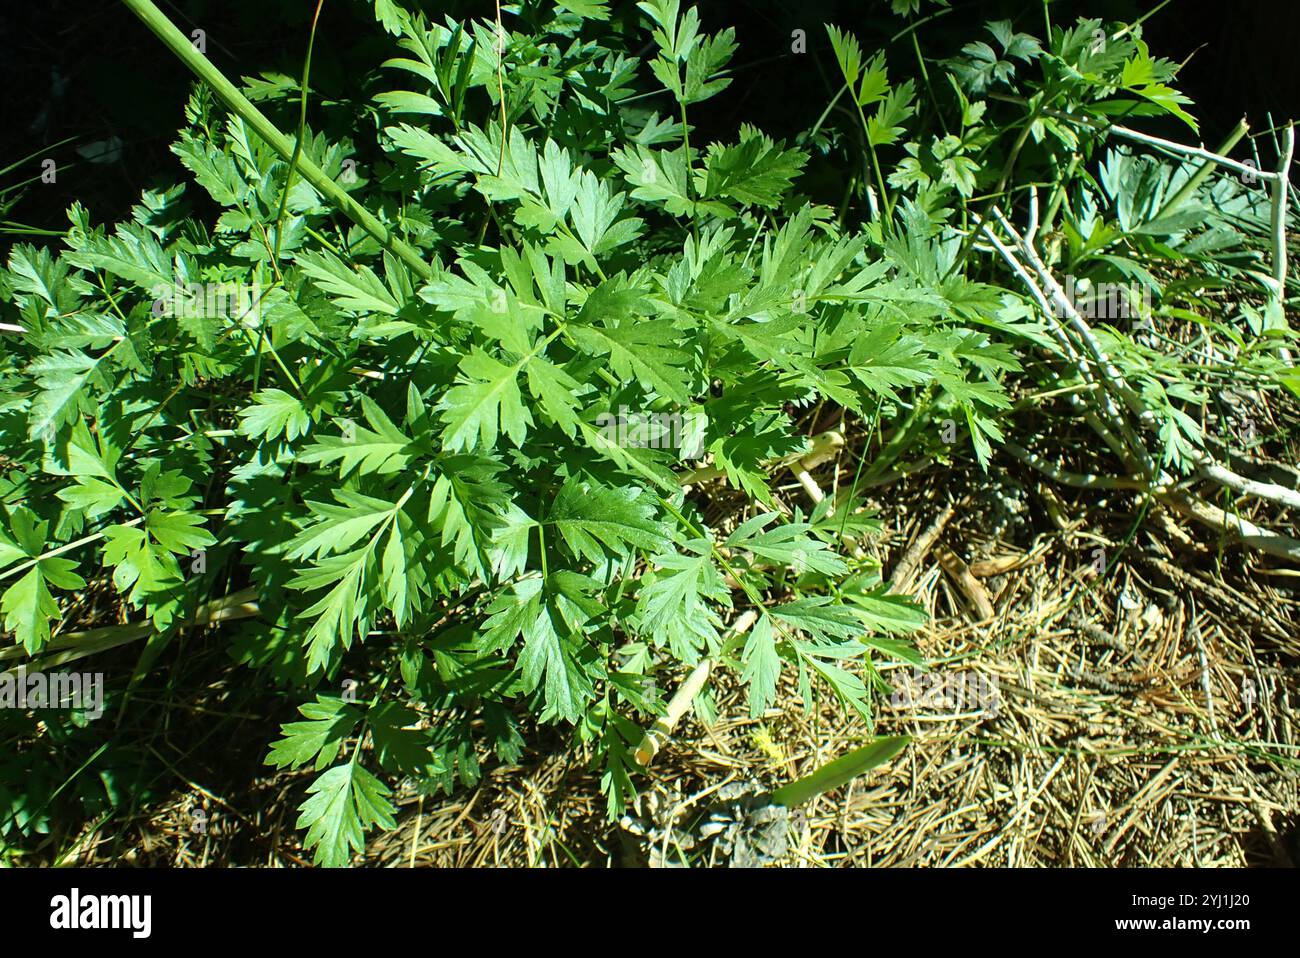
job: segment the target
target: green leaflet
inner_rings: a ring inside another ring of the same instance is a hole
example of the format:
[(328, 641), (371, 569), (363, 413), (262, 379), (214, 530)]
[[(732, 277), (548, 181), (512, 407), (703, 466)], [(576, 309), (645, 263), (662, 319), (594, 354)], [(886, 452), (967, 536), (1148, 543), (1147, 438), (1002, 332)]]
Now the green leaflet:
[(761, 717), (769, 706), (775, 701), (778, 682), (781, 670), (781, 660), (778, 653), (771, 618), (765, 614), (756, 621), (747, 638), (743, 653), (745, 665), (740, 678), (749, 686), (750, 716), (756, 718)]
[(338, 473), (340, 478), (354, 471), (364, 474), (386, 474), (399, 472), (411, 462), (415, 451), (413, 441), (394, 424), (377, 404), (367, 396), (361, 396), (361, 404), (364, 415), (370, 429), (347, 420), (342, 436), (319, 436), (314, 444), (306, 448), (300, 455), (300, 461), (312, 464), (338, 464)]
[(336, 256), (328, 252), (300, 253), (296, 259), (299, 266), (342, 307), (360, 313), (370, 313), (377, 312), (395, 316), (399, 310), (400, 304), (393, 291), (384, 285), (369, 266), (351, 268)]
[(710, 147), (701, 193), (705, 196), (732, 199), (743, 205), (755, 205), (769, 208), (777, 206), (808, 158), (806, 154), (798, 150), (786, 150), (753, 127), (742, 126), (739, 144), (725, 147), (715, 144)]
[(376, 758), (380, 766), (389, 773), (416, 774), (436, 773), (436, 757), (431, 753), (430, 731), (419, 727), (420, 717), (415, 711), (395, 702), (384, 702), (369, 710), (366, 717), (373, 741)]
[(274, 440), (282, 436), (287, 440), (291, 441), (308, 432), (312, 422), (310, 414), (300, 399), (283, 390), (274, 388), (260, 391), (253, 395), (254, 404), (240, 411), (241, 431), (252, 438)]
[(647, 389), (683, 404), (689, 401), (689, 387), (685, 372), (681, 368), (687, 357), (676, 345), (681, 340), (670, 321), (666, 320), (629, 320), (616, 324), (570, 326), (570, 332), (579, 347), (594, 355), (608, 355), (612, 369), (617, 376), (632, 377)]
[(112, 238), (97, 232), (74, 239), (74, 251), (65, 257), (70, 264), (90, 270), (101, 270), (126, 280), (144, 293), (190, 281), (190, 272), (181, 254), (169, 255), (153, 234), (138, 224), (125, 223), (118, 226)]
[(337, 697), (318, 695), (316, 701), (303, 704), (299, 709), (306, 721), (283, 724), (281, 738), (272, 743), (266, 763), (279, 768), (296, 768), (314, 760), (317, 771), (333, 764), (345, 740), (361, 717), (360, 712)]
[(60, 609), (49, 586), (67, 590), (84, 588), (87, 584), (74, 570), (77, 564), (69, 559), (42, 555), (46, 550), (48, 523), (37, 518), (35, 513), (22, 505), (10, 510), (9, 525), (13, 537), (9, 537), (0, 526), (0, 568), (30, 565), (30, 569), (6, 588), (0, 598), (0, 608), (5, 630), (13, 632), (16, 641), (30, 654), (38, 652), (51, 638), (50, 620), (60, 617)]
[(730, 597), (710, 554), (708, 540), (696, 540), (682, 544), (686, 552), (657, 555), (652, 560), (657, 568), (652, 580), (644, 582), (637, 608), (642, 630), (648, 632), (658, 646), (669, 648), (675, 656), (688, 663), (696, 661), (700, 650), (718, 641), (721, 620), (715, 609), (716, 604), (730, 605)]
[(28, 370), (39, 390), (30, 408), (28, 434), (29, 438), (43, 438), (52, 436), (57, 429), (82, 414), (93, 411), (93, 401), (88, 387), (106, 388), (107, 382), (99, 364), (104, 357), (92, 358), (82, 352), (68, 350), (41, 357), (32, 363)]
[(0, 612), (4, 613), (4, 628), (14, 632), (16, 641), (24, 647), (29, 654), (36, 654), (50, 639), (50, 620), (60, 616), (60, 610), (49, 588), (49, 584), (64, 589), (85, 588), (86, 582), (72, 570), (76, 567), (74, 561), (58, 558), (44, 558), (5, 591), (0, 598)]
[(545, 521), (556, 526), (575, 558), (600, 563), (608, 553), (620, 557), (630, 555), (632, 548), (657, 551), (671, 546), (670, 528), (656, 516), (655, 500), (638, 487), (613, 488), (571, 477), (560, 490)]
[(607, 0), (556, 0), (556, 5), (561, 8), (583, 18), (605, 20), (609, 18), (609, 10)]
[(68, 260), (55, 256), (47, 249), (18, 244), (9, 253), (8, 268), (15, 293), (34, 298), (43, 304), (41, 312), (47, 312), (43, 307), (50, 307), (54, 313), (64, 316), (72, 312), (86, 292), (85, 286), (70, 272)]
[(353, 851), (363, 851), (365, 832), (376, 826), (386, 829), (395, 828), (394, 808), (387, 798), (392, 792), (371, 773), (353, 761), (330, 769), (319, 776), (308, 789), (309, 798), (301, 804), (297, 827), (307, 829), (303, 845), (314, 850), (313, 863), (328, 867), (342, 867), (348, 864)]
[(522, 636), (519, 664), (524, 689), (531, 692), (540, 688), (543, 704), (542, 715), (575, 723), (580, 719), (587, 701), (593, 696), (593, 674), (589, 673), (590, 663), (582, 652), (544, 583), (538, 579), (527, 579), (500, 597), (492, 606), (481, 637), (485, 648), (507, 650)]
[(300, 533), (289, 543), (288, 556), (292, 558), (308, 558), (342, 552), (368, 535), (381, 523), (391, 518), (394, 512), (393, 502), (343, 490), (334, 492), (338, 503), (311, 502), (312, 512), (319, 519)]
[(558, 630), (549, 610), (543, 609), (534, 619), (523, 627), (524, 642), (519, 659), (526, 690), (542, 688), (545, 705), (541, 713), (543, 719), (551, 716), (576, 723), (582, 714), (585, 703), (594, 693), (591, 681), (579, 659), (581, 653), (572, 639)]
[(825, 543), (809, 535), (810, 524), (798, 522), (781, 524), (770, 529), (763, 529), (778, 517), (776, 513), (766, 513), (754, 517), (741, 524), (726, 540), (726, 545), (733, 549), (743, 549), (759, 557), (788, 567), (797, 574), (808, 570), (836, 576), (848, 570), (846, 563), (828, 549)]
[(633, 148), (620, 149), (613, 152), (612, 157), (634, 189), (630, 192), (633, 199), (662, 204), (668, 213), (677, 216), (693, 214), (698, 206), (691, 198), (688, 169), (684, 150), (655, 150), (641, 144), (635, 144)]
[(202, 527), (203, 519), (197, 515), (152, 509), (147, 513), (143, 526), (116, 525), (105, 530), (104, 565), (112, 568), (113, 585), (121, 592), (128, 595), (133, 605), (156, 604), (181, 584), (184, 577), (176, 556), (189, 556), (194, 551), (215, 544), (215, 538)]
[(447, 392), (442, 404), (442, 417), (446, 427), (443, 437), (443, 447), (450, 451), (471, 451), (480, 446), (493, 447), (499, 434), (506, 436), (516, 445), (522, 444), (532, 423), (531, 413), (523, 404), (517, 376), (525, 364), (525, 359), (509, 364), (500, 361), (477, 348), (460, 363), (461, 381)]

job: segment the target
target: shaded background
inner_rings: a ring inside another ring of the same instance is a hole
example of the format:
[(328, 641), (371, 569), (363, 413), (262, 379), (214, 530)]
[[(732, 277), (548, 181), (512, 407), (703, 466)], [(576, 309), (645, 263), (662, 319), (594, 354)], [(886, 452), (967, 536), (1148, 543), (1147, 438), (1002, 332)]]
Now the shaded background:
[[(0, 5), (0, 69), (5, 101), (0, 133), (0, 169), (38, 150), (57, 161), (60, 176), (55, 184), (34, 183), (6, 218), (35, 228), (62, 229), (66, 205), (79, 198), (97, 223), (122, 218), (145, 185), (177, 179), (182, 169), (169, 150), (193, 78), (118, 0), (47, 0)], [(905, 22), (889, 12), (886, 0), (701, 0), (699, 5), (706, 30), (735, 26), (741, 46), (733, 62), (736, 78), (729, 92), (693, 110), (691, 121), (702, 129), (698, 142), (731, 135), (742, 119), (785, 138), (811, 125), (837, 85), (833, 58), (821, 23), (832, 22), (856, 32), (867, 51), (886, 46)], [(1205, 139), (1215, 146), (1240, 116), (1247, 115), (1256, 130), (1297, 113), (1300, 91), (1295, 45), (1300, 33), (1300, 1), (1254, 0), (1233, 4), (1173, 0), (1144, 24), (1153, 54), (1189, 62), (1177, 85), (1194, 99)], [(158, 0), (160, 6), (185, 33), (203, 28), (209, 57), (231, 78), (271, 71), (300, 74), (314, 0)], [(392, 40), (374, 23), (367, 0), (326, 0), (313, 65), (312, 88), (336, 100), (367, 97), (353, 79), (371, 72), (393, 50)], [(949, 57), (973, 39), (988, 39), (981, 26), (990, 19), (1011, 18), (1018, 29), (1043, 36), (1043, 5), (1029, 0), (953, 0), (951, 10), (921, 27), (921, 48), (930, 59)], [(1130, 0), (1058, 1), (1049, 4), (1053, 24), (1071, 23), (1081, 15), (1128, 22), (1157, 5)], [(405, 0), (432, 16), (491, 17), (493, 1)], [(114, 137), (121, 141), (121, 151), (106, 162), (89, 163), (76, 149)], [(611, 0), (616, 17), (640, 43), (649, 38), (635, 27), (639, 15), (632, 0)], [(915, 73), (914, 54), (906, 40), (889, 48), (895, 75)], [(0, 188), (40, 175), (39, 157), (3, 175)], [(328, 108), (312, 112), (311, 125), (338, 137), (348, 130), (331, 127)], [(807, 30), (808, 56), (790, 54), (791, 30)], [(296, 125), (294, 117), (271, 113), (284, 129)], [(943, 9), (925, 0), (921, 17)], [(68, 136), (75, 142), (53, 146)]]

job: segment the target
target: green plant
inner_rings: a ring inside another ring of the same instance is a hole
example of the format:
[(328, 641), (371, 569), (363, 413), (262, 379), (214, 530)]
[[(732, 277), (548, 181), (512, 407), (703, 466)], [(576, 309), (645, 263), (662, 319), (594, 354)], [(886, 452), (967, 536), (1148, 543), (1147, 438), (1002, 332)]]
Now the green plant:
[[(872, 728), (880, 658), (922, 664), (904, 637), (925, 619), (917, 605), (888, 591), (864, 543), (880, 526), (865, 507), (865, 489), (966, 454), (986, 470), (1001, 447), (1058, 482), (1128, 490), (1291, 557), (1300, 545), (1193, 497), (1183, 478), (1194, 475), (1286, 505), (1297, 494), (1229, 471), (1203, 426), (1217, 386), (1245, 378), (1262, 389), (1299, 391), (1285, 318), (1288, 132), (1267, 194), (1206, 173), (1237, 162), (1120, 126), (1115, 118), (1169, 116), (1196, 129), (1169, 62), (1150, 56), (1136, 25), (1047, 26), (1045, 39), (998, 21), (931, 75), (909, 22), (920, 77), (890, 82), (887, 51), (866, 56), (851, 31), (827, 27), (843, 85), (813, 128), (791, 146), (748, 124), (705, 144), (691, 123), (697, 105), (729, 89), (734, 33), (706, 33), (696, 9), (656, 0), (620, 20), (599, 0), (526, 0), (497, 21), (433, 23), (394, 0), (368, 3), (394, 54), (356, 82), (363, 95), (322, 106), (313, 100), (309, 53), (301, 80), (264, 76), (233, 85), (147, 0), (123, 0), (200, 79), (174, 147), (185, 181), (145, 192), (128, 221), (103, 228), (75, 203), (60, 248), (15, 244), (0, 275), (0, 384), (0, 617), (14, 641), (0, 661), (41, 669), (120, 649), (139, 654), (110, 699), (118, 712), (190, 633), (210, 627), (254, 685), (281, 689), (302, 715), (268, 744), (270, 766), (316, 771), (298, 820), (317, 863), (345, 865), (373, 828), (394, 826), (391, 784), (405, 780), (425, 794), (477, 781), (489, 756), (510, 763), (535, 724), (555, 726), (598, 767), (612, 817), (634, 792), (645, 728), (672, 710), (662, 687), (691, 672), (680, 708), (712, 709), (692, 680), (728, 671), (744, 684), (755, 716), (773, 706), (788, 675), (807, 709), (828, 693)], [(74, 795), (92, 817), (148, 795), (154, 781), (118, 738), (96, 743), (86, 715), (44, 716), (55, 740), (85, 744), (85, 761), (38, 739), (39, 716), (3, 712), (0, 735), (23, 745), (0, 765), (0, 839), (17, 847), (50, 828), (50, 803)], [(1205, 337), (1162, 353), (1126, 324), (1090, 322), (1056, 274), (1093, 284), (1136, 279), (1156, 290), (1147, 320), (1203, 323)], [(1050, 398), (1065, 400), (1097, 438), (1096, 475), (1075, 473), (1039, 443), (1052, 429), (1016, 420)], [(888, 759), (904, 742), (886, 737), (773, 794), (792, 805)], [(797, 192), (812, 154), (851, 169), (838, 210)], [(851, 422), (867, 439), (829, 494), (804, 468), (805, 456), (843, 447)], [(1236, 317), (1200, 310), (1207, 281), (1249, 290)], [(776, 478), (794, 470), (808, 499), (785, 497)], [(307, 124), (315, 116), (353, 134), (334, 140)], [(105, 625), (106, 609), (130, 611), (129, 625)], [(1155, 146), (1179, 157), (1162, 163), (1135, 151)], [(1208, 343), (1222, 362), (1192, 362)], [(103, 794), (81, 774), (95, 763)], [(1029, 218), (1022, 235), (1003, 210)]]
[[(433, 24), (386, 0), (375, 7), (398, 52), (373, 78), (353, 125), (365, 143), (329, 142), (304, 126), (293, 143), (184, 42), (150, 2), (127, 3), (208, 83), (193, 95), (174, 153), (221, 212), (214, 223), (183, 212), (190, 185), (145, 194), (131, 221), (104, 230), (74, 204), (62, 251), (15, 245), (2, 291), (23, 334), (4, 356), (7, 514), (0, 550), (5, 626), (35, 663), (87, 651), (61, 639), (69, 592), (100, 576), (149, 624), (107, 642), (145, 641), (135, 672), (137, 681), (210, 601), (250, 586), (257, 618), (233, 638), (233, 655), (263, 676), (316, 694), (270, 749), (271, 765), (317, 768), (299, 822), (320, 863), (345, 864), (370, 827), (393, 825), (387, 776), (410, 777), (426, 790), (475, 780), (484, 748), (509, 761), (520, 749), (520, 714), (567, 728), (600, 764), (612, 814), (630, 794), (641, 725), (664, 708), (653, 677), (708, 658), (742, 676), (756, 713), (773, 703), (782, 669), (794, 669), (809, 707), (821, 689), (868, 718), (877, 678), (870, 654), (912, 655), (894, 638), (922, 621), (916, 607), (883, 589), (875, 562), (845, 547), (874, 529), (852, 487), (791, 513), (772, 491), (769, 466), (809, 448), (790, 410), (828, 400), (865, 419), (902, 405), (901, 390), (929, 389), (989, 432), (988, 412), (1004, 404), (995, 375), (1016, 365), (970, 322), (993, 321), (1000, 300), (980, 284), (940, 279), (906, 234), (856, 235), (791, 190), (807, 155), (743, 126), (733, 142), (691, 144), (690, 107), (726, 89), (731, 31), (710, 35), (674, 0), (640, 5), (657, 49), (646, 75), (602, 27), (605, 5), (529, 3), (518, 11), (519, 32), (480, 23)], [(709, 457), (716, 477), (749, 499), (739, 518), (710, 522), (681, 452), (691, 445)], [(760, 613), (748, 636), (723, 638), (724, 617), (739, 603)], [(639, 438), (610, 429), (629, 409)]]
[[(1300, 539), (1242, 518), (1234, 494), (1295, 510), (1300, 497), (1291, 486), (1259, 479), (1254, 421), (1225, 422), (1224, 408), (1247, 388), (1282, 396), (1297, 389), (1291, 350), (1297, 336), (1286, 321), (1287, 219), (1294, 202), (1289, 183), (1295, 136), (1290, 122), (1270, 130), (1278, 156), (1275, 165), (1226, 157), (1248, 130), (1243, 120), (1217, 153), (1143, 132), (1119, 121), (1164, 116), (1198, 133), (1189, 99), (1172, 86), (1178, 65), (1150, 54), (1140, 24), (1160, 6), (1130, 25), (1083, 18), (1072, 26), (1053, 25), (1044, 6), (1048, 37), (1042, 40), (1001, 20), (985, 25), (994, 44), (973, 40), (945, 62), (949, 91), (936, 89), (920, 63), (934, 109), (914, 129), (893, 172), (878, 187), (887, 208), (879, 214), (866, 177), (852, 182), (881, 230), (900, 197), (910, 236), (934, 237), (914, 262), (937, 270), (940, 284), (956, 277), (985, 276), (1025, 298), (1003, 313), (998, 344), (1020, 359), (1032, 354), (1030, 381), (1007, 386), (1032, 408), (1037, 396), (1065, 399), (1104, 455), (1087, 473), (1072, 469), (1043, 444), (1044, 419), (1019, 429), (1029, 442), (1003, 441), (1004, 450), (1052, 480), (1079, 487), (1133, 489), (1232, 540), (1284, 559), (1300, 558)], [(872, 169), (881, 169), (875, 146), (901, 141), (892, 118), (911, 111), (912, 90), (904, 85), (891, 92), (880, 55), (863, 67), (857, 40), (832, 27), (829, 36), (849, 94), (856, 104), (880, 103), (875, 116), (844, 108), (845, 124), (860, 126)], [(1236, 299), (1228, 316), (1217, 315), (1216, 291), (1228, 288)], [(828, 150), (852, 141), (818, 130), (815, 141)], [(974, 248), (993, 256), (986, 268), (968, 261)], [(1021, 209), (1028, 225), (1017, 230), (1006, 210)], [(973, 421), (970, 431), (978, 446), (982, 426)], [(1190, 336), (1175, 327), (1194, 323)], [(1000, 426), (988, 435), (1005, 440)]]

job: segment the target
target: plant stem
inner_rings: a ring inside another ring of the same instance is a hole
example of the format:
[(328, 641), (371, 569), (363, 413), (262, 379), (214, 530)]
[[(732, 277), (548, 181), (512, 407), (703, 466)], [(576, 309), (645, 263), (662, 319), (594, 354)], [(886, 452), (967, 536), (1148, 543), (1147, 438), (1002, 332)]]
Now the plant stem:
[[(1214, 169), (1216, 163), (1207, 159), (1187, 182), (1164, 206), (1157, 215), (1157, 220), (1170, 214), (1189, 198)], [(1248, 131), (1249, 126), (1245, 118), (1242, 118), (1232, 132), (1217, 151), (1219, 155), (1226, 156)]]
[(312, 20), (300, 87), (300, 112), (298, 132), (279, 206), (275, 225), (276, 233), (272, 261), (277, 273), (282, 241), (283, 221), (287, 208), (288, 197), (293, 185), (294, 176), (299, 163), (306, 132), (308, 89), (314, 43), (318, 22), (324, 0), (318, 0)]
[(855, 103), (861, 123), (865, 142), (867, 146), (871, 161), (871, 165), (877, 186), (880, 192), (880, 202), (887, 219), (892, 212), (892, 204), (884, 183), (878, 158), (871, 137), (870, 128), (860, 104), (856, 104), (856, 96)]
[[(285, 160), (293, 163), (294, 146), (288, 138), (273, 124), (211, 63), (151, 0), (123, 0), (124, 4), (148, 27), (181, 62), (212, 88), (219, 98)], [(424, 280), (431, 280), (435, 275), (433, 269), (416, 250), (401, 240), (371, 213), (357, 202), (309, 158), (300, 156), (297, 165), (303, 177), (334, 206), (373, 237), (384, 248), (405, 262)]]

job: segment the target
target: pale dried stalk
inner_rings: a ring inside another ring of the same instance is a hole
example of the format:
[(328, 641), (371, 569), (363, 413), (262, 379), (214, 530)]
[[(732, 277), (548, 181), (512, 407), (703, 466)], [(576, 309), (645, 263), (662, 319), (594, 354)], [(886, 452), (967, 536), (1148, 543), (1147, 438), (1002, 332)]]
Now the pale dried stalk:
[[(1108, 358), (1089, 326), (1031, 244), (1018, 233), (998, 208), (994, 205), (992, 212), (1029, 261), (1039, 279), (1051, 294), (1051, 298), (1057, 309), (1065, 315), (1074, 331), (1094, 360), (1101, 374), (1103, 386), (1141, 421), (1150, 423), (1155, 416), (1143, 406), (1140, 398), (1126, 383), (1121, 373)], [(1155, 464), (1139, 438), (1122, 416), (1115, 415), (1121, 433), (1148, 472), (1155, 473)]]
[(938, 553), (939, 564), (958, 587), (979, 616), (979, 622), (987, 622), (992, 620), (996, 613), (988, 594), (984, 587), (972, 573), (966, 562), (949, 549), (941, 549)]
[(1093, 409), (1078, 396), (1070, 396), (1071, 405), (1078, 411), (1085, 421), (1102, 439), (1128, 471), (1132, 474), (1143, 474), (1143, 468), (1129, 450), (1126, 444), (1106, 427)]
[[(1053, 300), (1068, 317), (1106, 377), (1106, 381), (1142, 422), (1154, 426), (1156, 417), (1152, 411), (1143, 407), (1140, 398), (1127, 383), (1123, 375), (1109, 360), (1086, 321), (1068, 299), (1063, 289), (1029, 243), (1019, 235), (995, 206), (992, 212), (1012, 237), (1017, 239), (1039, 278), (1052, 292)], [(1267, 500), (1300, 510), (1300, 493), (1275, 484), (1257, 482), (1241, 476), (1206, 455), (1196, 462), (1201, 475), (1246, 495)], [(1152, 475), (1157, 474), (1161, 483), (1172, 481), (1171, 477), (1156, 468), (1139, 443), (1135, 448), (1142, 453)], [(1292, 128), (1288, 127), (1289, 137), (1285, 155), (1289, 165), (1294, 136)], [(1280, 257), (1280, 274), (1284, 281), (1287, 260), (1284, 251)], [(1132, 442), (1137, 438), (1125, 429), (1126, 437)]]
[(907, 549), (895, 567), (890, 583), (890, 592), (902, 592), (908, 587), (919, 565), (952, 518), (958, 505), (950, 502), (935, 518), (927, 528), (920, 533)]
[(1201, 500), (1171, 492), (1156, 493), (1156, 498), (1182, 514), (1208, 527), (1227, 534), (1242, 544), (1250, 546), (1266, 554), (1300, 563), (1300, 541), (1257, 525)]
[[(690, 708), (695, 698), (705, 686), (710, 673), (712, 660), (706, 657), (695, 667), (670, 700), (665, 713), (645, 733), (634, 754), (635, 760), (643, 767), (647, 766), (660, 749), (667, 741), (676, 725)], [(729, 632), (730, 637), (745, 634), (757, 620), (759, 614), (753, 609), (746, 611), (736, 618)]]
[[(1287, 123), (1283, 137), (1283, 146), (1275, 179), (1272, 184), (1271, 211), (1271, 221), (1273, 248), (1272, 299), (1281, 315), (1285, 299), (1285, 283), (1288, 266), (1286, 248), (1286, 217), (1289, 194), (1289, 171), (1293, 158), (1295, 142), (1294, 123)], [(1280, 350), (1287, 362), (1291, 362), (1289, 351)]]
[(1197, 464), (1199, 474), (1203, 477), (1219, 483), (1241, 494), (1273, 502), (1294, 509), (1300, 510), (1300, 492), (1277, 484), (1262, 482), (1246, 478), (1232, 471), (1205, 455)]
[[(42, 651), (40, 659), (30, 664), (36, 669), (50, 668), (154, 635), (155, 629), (151, 622), (144, 621), (122, 625), (104, 627), (81, 632), (67, 633), (50, 642)], [(248, 588), (236, 593), (209, 601), (199, 608), (192, 620), (185, 623), (185, 627), (196, 627), (216, 624), (223, 621), (253, 617), (259, 614), (256, 588)], [(0, 661), (21, 658), (26, 654), (22, 645), (0, 649)]]
[[(1133, 470), (1137, 464), (1135, 459), (1145, 466), (1149, 459), (1145, 454), (1139, 455), (1126, 443), (1119, 441), (1114, 434), (1127, 432), (1120, 410), (1100, 379), (1094, 373), (1074, 342), (1059, 322), (1051, 303), (1016, 255), (998, 238), (986, 222), (980, 221), (980, 227), (999, 254), (1026, 286), (1047, 320), (1049, 329), (1069, 360), (1084, 381), (1098, 387), (1099, 411), (1107, 421), (1106, 427), (1090, 414), (1089, 422), (1126, 467)], [(1076, 408), (1091, 410), (1078, 396), (1071, 396)]]
[[(777, 467), (797, 461), (819, 463), (837, 452), (845, 443), (844, 435), (837, 430), (829, 430), (812, 437), (809, 451), (784, 457), (772, 465)], [(714, 466), (705, 466), (680, 473), (678, 479), (681, 485), (691, 485), (709, 481), (724, 477), (726, 472)]]
[[(816, 448), (803, 457), (792, 470), (798, 480), (815, 504), (820, 504), (825, 498), (825, 494), (811, 474), (811, 470), (835, 457), (845, 444), (843, 433), (836, 431), (830, 431), (820, 435), (825, 439), (816, 444)], [(827, 515), (833, 514), (833, 510), (828, 510)]]
[(1118, 125), (1107, 126), (1108, 131), (1125, 138), (1177, 154), (1204, 159), (1241, 174), (1273, 181), (1279, 179), (1278, 174), (1256, 168), (1203, 148), (1190, 146), (1147, 134)]
[[(1101, 374), (1104, 390), (1099, 404), (1102, 417), (1076, 394), (1069, 397), (1095, 430), (1128, 467), (1131, 463), (1126, 451), (1140, 458), (1141, 473), (1153, 480), (1152, 491), (1156, 498), (1204, 525), (1229, 534), (1242, 543), (1283, 559), (1300, 560), (1300, 540), (1269, 530), (1173, 489), (1174, 479), (1156, 465), (1107, 393), (1112, 393), (1142, 422), (1155, 427), (1157, 420), (1105, 354), (1092, 331), (1034, 249), (995, 206), (991, 211), (1028, 261), (1038, 279), (1051, 293), (1051, 302), (1013, 252), (1001, 242), (985, 222), (979, 224), (986, 237), (1028, 289), (1047, 319), (1055, 337), (1086, 381), (1098, 382), (1076, 343), (1056, 321), (1057, 309), (1066, 315), (1073, 330)], [(1244, 478), (1205, 454), (1195, 462), (1200, 475), (1240, 493), (1300, 510), (1300, 493), (1279, 485)], [(1055, 471), (1066, 484), (1091, 487), (1101, 479), (1068, 473), (1009, 443), (1007, 450), (1041, 472)], [(1294, 147), (1294, 131), (1289, 126), (1285, 152), (1287, 164)], [(1286, 267), (1284, 250), (1275, 266), (1284, 281)], [(1112, 435), (1107, 427), (1118, 427), (1119, 437)]]
[(1149, 484), (1141, 478), (1121, 478), (1071, 472), (1059, 467), (1040, 456), (1010, 441), (1003, 441), (1002, 446), (1016, 458), (1040, 472), (1059, 484), (1086, 489), (1111, 489), (1144, 490)]

